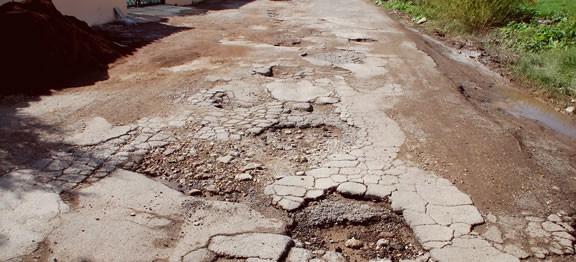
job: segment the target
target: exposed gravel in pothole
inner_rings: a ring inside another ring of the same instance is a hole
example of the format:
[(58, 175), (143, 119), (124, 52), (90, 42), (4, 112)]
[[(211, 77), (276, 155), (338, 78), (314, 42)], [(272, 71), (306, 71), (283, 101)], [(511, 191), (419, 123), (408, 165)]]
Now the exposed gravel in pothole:
[(358, 261), (367, 261), (374, 258), (386, 258), (396, 261), (417, 257), (425, 253), (415, 239), (410, 229), (403, 218), (392, 212), (386, 203), (361, 202), (344, 198), (333, 194), (322, 200), (294, 213), (294, 226), (291, 232), (298, 245), (311, 250), (331, 250), (343, 253), (351, 262)]
[(273, 129), (257, 137), (245, 137), (241, 141), (215, 142), (191, 138), (187, 138), (177, 143), (154, 151), (144, 156), (141, 162), (133, 170), (162, 180), (181, 191), (191, 195), (210, 197), (221, 200), (240, 202), (249, 196), (259, 194), (263, 187), (274, 182), (275, 178), (291, 175), (298, 171), (319, 165), (321, 160), (325, 158), (341, 135), (339, 129), (332, 127), (321, 127), (319, 128), (309, 128)]
[(365, 60), (366, 56), (364, 53), (349, 51), (343, 51), (341, 52), (333, 52), (316, 54), (311, 56), (312, 58), (332, 63), (333, 64), (346, 64), (361, 63), (364, 58)]

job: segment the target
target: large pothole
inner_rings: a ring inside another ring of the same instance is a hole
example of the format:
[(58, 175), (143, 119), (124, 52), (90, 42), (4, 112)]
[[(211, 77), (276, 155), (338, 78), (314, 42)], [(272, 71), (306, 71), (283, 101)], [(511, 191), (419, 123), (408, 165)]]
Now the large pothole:
[(384, 258), (396, 261), (418, 257), (425, 253), (414, 237), (412, 232), (402, 217), (395, 214), (385, 202), (365, 202), (343, 198), (337, 195), (333, 194), (322, 201), (311, 203), (305, 208), (293, 213), (294, 224), (291, 233), (298, 246), (312, 250), (331, 250), (342, 253), (350, 262), (359, 261), (366, 261), (376, 258)]
[[(155, 150), (144, 156), (139, 165), (135, 166), (133, 170), (164, 181), (173, 187), (185, 193), (221, 200), (237, 202), (245, 202), (261, 193), (263, 187), (284, 176), (290, 176), (300, 171), (319, 165), (324, 158), (331, 152), (340, 139), (341, 133), (339, 129), (331, 126), (324, 126), (316, 128), (285, 128), (271, 129), (258, 136), (252, 136), (244, 137), (239, 141), (217, 142), (191, 138), (186, 138), (177, 142)], [(186, 137), (184, 134), (178, 137)]]

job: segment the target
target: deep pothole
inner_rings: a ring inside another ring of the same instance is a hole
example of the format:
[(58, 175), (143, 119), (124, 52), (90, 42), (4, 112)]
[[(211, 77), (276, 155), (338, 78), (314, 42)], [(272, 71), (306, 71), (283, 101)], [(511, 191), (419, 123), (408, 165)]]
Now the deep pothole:
[(318, 166), (332, 150), (333, 145), (337, 144), (342, 134), (338, 128), (327, 126), (322, 126), (315, 128), (273, 128), (258, 136), (248, 136), (239, 141), (218, 142), (207, 140), (189, 138), (184, 134), (180, 134), (184, 139), (164, 147), (155, 149), (144, 156), (138, 165), (133, 167), (132, 170), (163, 181), (173, 188), (190, 195), (201, 196), (212, 199), (236, 202), (249, 202), (256, 198), (263, 198), (263, 188), (281, 177), (294, 175), (298, 172)]
[(291, 232), (297, 246), (312, 250), (326, 250), (340, 252), (351, 262), (358, 261), (366, 261), (376, 258), (389, 259), (393, 261), (398, 261), (415, 258), (425, 253), (419, 244), (415, 239), (411, 230), (402, 217), (393, 212), (386, 202), (370, 202), (347, 199), (335, 194), (331, 194), (323, 200), (309, 203), (307, 207), (297, 211), (292, 214), (294, 221)]

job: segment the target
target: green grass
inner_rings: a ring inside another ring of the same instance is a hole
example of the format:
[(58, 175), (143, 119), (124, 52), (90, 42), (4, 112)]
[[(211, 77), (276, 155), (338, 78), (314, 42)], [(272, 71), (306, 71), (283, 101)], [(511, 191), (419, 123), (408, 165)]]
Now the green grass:
[(524, 79), (528, 79), (537, 83), (547, 91), (561, 98), (572, 97), (576, 96), (576, 48), (571, 48), (566, 50), (551, 50), (535, 53), (524, 53), (520, 54), (513, 67), (517, 74)]
[(511, 50), (516, 53), (516, 59), (512, 60), (512, 68), (518, 77), (537, 83), (547, 93), (553, 95), (561, 100), (576, 97), (576, 0), (539, 0), (532, 6), (525, 7), (522, 11), (531, 14), (529, 18), (522, 21), (514, 21), (499, 29), (497, 36), (500, 40), (504, 49)]
[(389, 10), (397, 11), (401, 11), (405, 12), (415, 20), (419, 19), (426, 16), (426, 10), (419, 5), (417, 5), (415, 1), (405, 0), (387, 0), (389, 1), (381, 0), (373, 0), (376, 4), (384, 7)]
[(572, 0), (538, 0), (534, 6), (534, 8), (538, 14), (545, 17), (549, 17), (559, 13), (565, 12), (574, 15), (576, 12), (576, 1)]

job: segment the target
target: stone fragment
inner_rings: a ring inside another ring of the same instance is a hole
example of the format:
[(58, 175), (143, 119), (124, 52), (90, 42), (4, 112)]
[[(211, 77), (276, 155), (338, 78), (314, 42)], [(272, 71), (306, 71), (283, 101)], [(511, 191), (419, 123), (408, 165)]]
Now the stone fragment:
[(433, 241), (450, 241), (453, 237), (453, 230), (447, 227), (438, 225), (420, 225), (422, 226), (417, 226), (413, 228), (415, 236), (419, 241), (423, 243)]
[(348, 181), (348, 177), (343, 175), (332, 175), (330, 178), (334, 181), (338, 183), (343, 183)]
[(526, 228), (526, 231), (528, 235), (532, 238), (536, 238), (549, 237), (550, 235), (550, 233), (544, 230), (539, 222), (529, 222)]
[(273, 76), (273, 69), (274, 65), (267, 65), (265, 66), (261, 66), (253, 68), (253, 74), (258, 74), (264, 76)]
[(281, 196), (289, 196), (304, 197), (306, 193), (306, 189), (301, 187), (297, 187), (280, 185), (279, 185), (274, 184), (270, 186), (274, 189), (275, 194)]
[(338, 185), (338, 183), (337, 183), (330, 178), (318, 178), (320, 179), (316, 179), (315, 186), (316, 189), (329, 190), (337, 187)]
[(262, 169), (262, 165), (258, 163), (256, 163), (252, 162), (254, 163), (249, 163), (240, 170), (243, 172), (251, 170), (255, 170)]
[(322, 96), (324, 97), (319, 97), (315, 99), (314, 103), (317, 104), (321, 105), (330, 104), (334, 104), (340, 102), (340, 99), (335, 97), (328, 97)]
[(292, 211), (297, 209), (303, 206), (305, 202), (304, 199), (296, 197), (283, 197), (278, 203), (279, 206), (284, 209), (288, 211)]
[(426, 203), (420, 196), (420, 195), (415, 192), (405, 191), (396, 191), (392, 193), (390, 198), (393, 210), (396, 211), (401, 211), (408, 210), (415, 211), (421, 213), (426, 213)]
[(324, 196), (324, 190), (321, 190), (317, 189), (315, 190), (311, 190), (307, 191), (307, 192), (304, 198), (307, 200), (316, 200)]
[(339, 169), (335, 168), (319, 168), (317, 169), (313, 169), (306, 172), (307, 175), (312, 176), (318, 178), (328, 177), (332, 175), (338, 174)]
[(339, 187), (338, 185), (337, 191), (344, 196), (353, 197), (362, 197), (366, 191), (367, 189), (365, 185), (353, 182), (345, 182), (347, 183), (342, 183)]
[(504, 253), (490, 246), (479, 248), (481, 247), (458, 247), (453, 245), (451, 246), (446, 246), (442, 248), (438, 249), (431, 249), (431, 255), (436, 261), (455, 262), (459, 262), (463, 261), (470, 262), (483, 262), (487, 261), (510, 262), (517, 262), (520, 260), (518, 258), (512, 255)]
[[(381, 176), (373, 175), (368, 175), (363, 177), (363, 183), (366, 184), (378, 184), (380, 177)], [(394, 186), (392, 191), (396, 190), (396, 188)]]
[(555, 237), (557, 237), (567, 239), (572, 241), (576, 240), (576, 238), (570, 234), (566, 232), (554, 232), (551, 234)]
[[(391, 262), (393, 261), (389, 259), (379, 258), (375, 258), (377, 259), (372, 259), (367, 262)], [(404, 262), (410, 262), (410, 260), (401, 260)]]
[(496, 216), (490, 213), (486, 216), (486, 217), (488, 221), (492, 223), (496, 223), (498, 219), (497, 218)]
[(534, 256), (538, 258), (543, 259), (549, 254), (549, 251), (547, 249), (539, 247), (532, 247), (531, 250), (533, 252)]
[(313, 258), (312, 257), (312, 251), (302, 248), (292, 248), (289, 253), (286, 261), (289, 262), (304, 262), (308, 261)]
[(484, 222), (483, 218), (477, 209), (477, 208), (471, 205), (453, 206), (438, 206), (430, 204), (427, 207), (427, 212), (429, 216), (435, 220), (438, 224), (443, 225), (448, 225), (454, 223), (464, 223), (473, 225), (480, 224)]
[(254, 258), (249, 258), (245, 260), (247, 261), (245, 262), (278, 262), (275, 260), (268, 259)]
[(248, 181), (253, 180), (253, 178), (250, 174), (246, 173), (242, 173), (237, 175), (236, 176), (236, 180), (241, 181)]
[(354, 238), (352, 238), (345, 241), (345, 246), (354, 249), (358, 249), (362, 247), (363, 246), (363, 242)]
[(290, 237), (283, 235), (267, 233), (245, 233), (243, 234), (228, 236), (214, 236), (211, 240), (208, 246), (209, 250), (219, 255), (223, 256), (243, 258), (255, 258), (270, 259), (276, 261), (283, 257), (294, 244)]
[(328, 262), (347, 262), (346, 258), (340, 253), (332, 251), (327, 251), (322, 257), (323, 261)]
[(423, 199), (432, 204), (442, 206), (473, 205), (472, 201), (469, 196), (463, 193), (453, 186), (446, 186), (424, 185), (416, 185), (416, 189), (418, 193)]
[(547, 219), (552, 222), (562, 222), (562, 218), (559, 216), (555, 214), (552, 214), (548, 216)]
[(256, 135), (261, 135), (259, 134), (263, 133), (264, 129), (262, 128), (250, 128), (245, 131), (249, 134)]
[(298, 187), (307, 188), (313, 188), (314, 186), (314, 178), (310, 176), (288, 176), (281, 179), (274, 183), (276, 185), (281, 185)]
[(526, 216), (525, 219), (532, 222), (544, 222), (545, 220), (545, 219), (538, 217), (530, 216)]
[(552, 222), (546, 221), (547, 222), (543, 222), (542, 225), (543, 229), (549, 232), (559, 232), (566, 231), (566, 229), (559, 225)]
[(182, 258), (182, 262), (211, 262), (215, 260), (216, 256), (211, 252), (207, 249), (203, 248), (191, 252), (186, 255)]
[(195, 196), (202, 195), (202, 191), (197, 189), (192, 189), (188, 191), (188, 195), (193, 196)]
[(511, 244), (508, 244), (504, 246), (503, 251), (516, 257), (520, 259), (525, 259), (529, 257), (531, 255), (515, 245)]
[(382, 185), (394, 185), (398, 183), (398, 178), (394, 176), (388, 175), (384, 176), (381, 176), (379, 181), (378, 183)]
[(451, 225), (450, 224), (450, 228), (454, 230), (454, 237), (460, 237), (460, 236), (469, 234), (471, 231), (471, 225), (469, 224), (459, 223), (455, 223)]
[(230, 155), (228, 155), (218, 158), (217, 159), (218, 162), (226, 164), (230, 163), (234, 158), (234, 157)]
[(497, 243), (503, 243), (502, 234), (502, 232), (495, 226), (491, 226), (482, 234), (483, 236), (483, 237), (490, 241)]
[(311, 104), (309, 103), (295, 103), (293, 104), (292, 105), (292, 110), (298, 111), (311, 112), (313, 111), (313, 108)]
[(413, 211), (409, 210), (405, 210), (403, 213), (403, 216), (410, 227), (412, 227), (420, 225), (432, 225), (436, 224), (436, 222), (426, 214)]
[(378, 200), (382, 200), (390, 196), (396, 189), (394, 186), (388, 186), (373, 184), (369, 184), (366, 191), (365, 196), (365, 198), (370, 199)]

